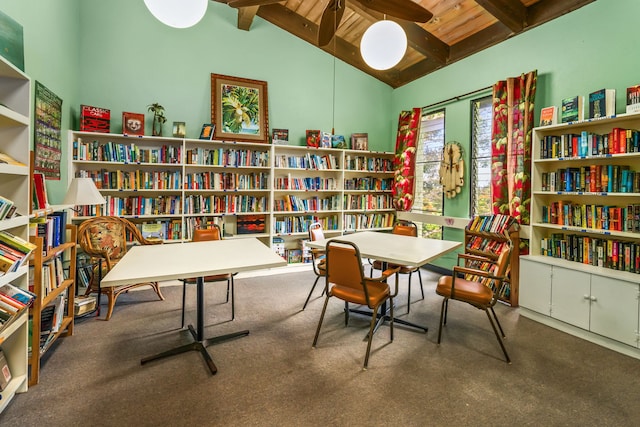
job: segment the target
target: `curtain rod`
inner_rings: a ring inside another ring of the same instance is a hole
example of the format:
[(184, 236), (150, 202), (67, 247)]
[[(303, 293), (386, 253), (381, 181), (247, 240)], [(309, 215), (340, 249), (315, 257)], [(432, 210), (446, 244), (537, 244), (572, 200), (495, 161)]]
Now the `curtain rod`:
[(442, 104), (448, 103), (452, 101), (458, 101), (461, 99), (466, 97), (492, 88), (494, 86), (488, 86), (472, 91), (444, 100), (422, 107), (422, 111), (423, 110), (429, 109)]

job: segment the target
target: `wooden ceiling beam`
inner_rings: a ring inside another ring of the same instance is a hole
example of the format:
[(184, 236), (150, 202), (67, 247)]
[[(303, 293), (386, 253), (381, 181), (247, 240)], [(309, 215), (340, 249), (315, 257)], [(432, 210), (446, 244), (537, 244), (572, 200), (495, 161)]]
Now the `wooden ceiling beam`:
[(238, 22), (237, 24), (238, 28), (246, 31), (250, 31), (249, 30), (260, 6), (251, 6), (245, 7), (238, 8)]
[(476, 0), (476, 3), (482, 7), (507, 27), (514, 33), (520, 33), (527, 25), (527, 8), (522, 4), (520, 0)]
[(501, 42), (509, 38), (512, 34), (510, 29), (509, 29), (501, 23), (496, 23), (481, 31), (451, 46), (450, 63), (457, 61), (472, 55)]
[(527, 8), (528, 22), (529, 28), (537, 26), (542, 24), (578, 9), (595, 1), (596, 0), (540, 0), (540, 1), (532, 5)]

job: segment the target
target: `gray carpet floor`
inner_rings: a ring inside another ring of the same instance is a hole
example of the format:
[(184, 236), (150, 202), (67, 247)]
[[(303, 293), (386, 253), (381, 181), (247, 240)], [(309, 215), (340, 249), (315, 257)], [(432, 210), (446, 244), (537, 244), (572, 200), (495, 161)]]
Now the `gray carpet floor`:
[[(441, 298), (434, 293), (436, 276), (424, 270), (426, 300), (419, 301), (419, 287), (414, 277), (412, 312), (406, 316), (406, 276), (401, 279), (401, 293), (397, 300), (396, 316), (431, 327), (427, 334), (396, 326), (394, 342), (389, 343), (389, 326), (384, 326), (375, 334), (368, 371), (362, 370), (368, 320), (354, 315), (348, 328), (343, 325), (343, 303), (331, 299), (317, 348), (310, 347), (322, 306), (319, 288), (305, 311), (300, 310), (314, 277), (312, 271), (236, 279), (236, 321), (229, 321), (232, 307), (224, 302), (224, 284), (206, 285), (206, 337), (249, 328), (250, 336), (208, 347), (220, 372), (212, 377), (199, 353), (191, 352), (140, 366), (141, 358), (189, 341), (189, 332), (180, 329), (181, 286), (163, 287), (166, 301), (158, 301), (150, 289), (121, 295), (110, 322), (91, 318), (77, 320), (75, 335), (59, 340), (43, 362), (40, 383), (15, 398), (0, 417), (1, 426), (359, 426), (382, 425), (415, 426), (537, 425), (554, 426), (637, 426), (640, 419), (639, 390), (640, 361), (582, 340), (520, 316), (518, 310), (500, 304), (496, 307), (507, 336), (506, 345), (513, 363), (506, 364), (485, 314), (465, 304), (451, 302), (442, 344), (437, 345), (437, 328)], [(194, 323), (195, 288), (188, 289), (188, 318)]]

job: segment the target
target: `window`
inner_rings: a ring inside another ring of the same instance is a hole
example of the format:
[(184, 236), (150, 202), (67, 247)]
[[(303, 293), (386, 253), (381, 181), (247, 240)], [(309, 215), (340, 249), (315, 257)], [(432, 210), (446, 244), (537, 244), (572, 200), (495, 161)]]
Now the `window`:
[[(439, 170), (445, 138), (445, 110), (441, 110), (430, 113), (423, 113), (416, 160), (415, 199), (412, 211), (438, 215), (443, 215), (443, 193), (439, 178)], [(423, 224), (419, 226), (422, 237), (442, 239), (442, 227), (434, 224)]]
[(471, 101), (471, 120), (472, 124), (471, 137), (472, 142), (471, 147), (471, 192), (470, 215), (472, 216), (492, 214), (491, 189), (491, 144), (492, 122), (492, 96), (488, 96)]

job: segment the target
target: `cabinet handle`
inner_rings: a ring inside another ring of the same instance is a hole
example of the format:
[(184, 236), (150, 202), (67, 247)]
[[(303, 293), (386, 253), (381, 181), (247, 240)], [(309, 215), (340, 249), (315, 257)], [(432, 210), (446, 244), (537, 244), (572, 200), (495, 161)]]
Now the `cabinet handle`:
[(598, 299), (594, 296), (591, 296), (590, 299), (592, 302), (596, 302), (597, 300)]
[(583, 297), (585, 300), (590, 300), (590, 295), (585, 294)]

